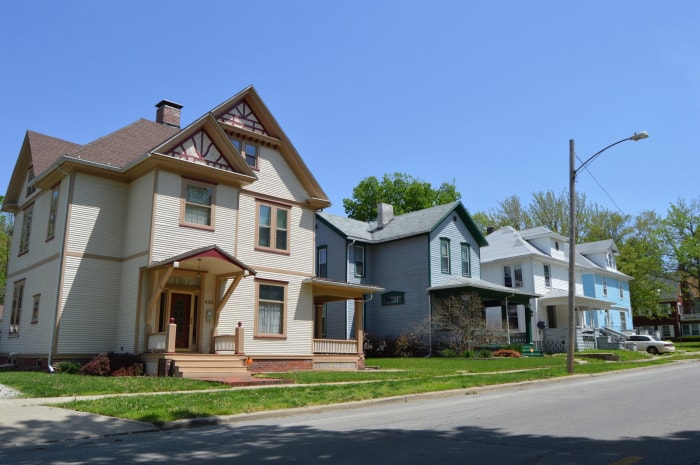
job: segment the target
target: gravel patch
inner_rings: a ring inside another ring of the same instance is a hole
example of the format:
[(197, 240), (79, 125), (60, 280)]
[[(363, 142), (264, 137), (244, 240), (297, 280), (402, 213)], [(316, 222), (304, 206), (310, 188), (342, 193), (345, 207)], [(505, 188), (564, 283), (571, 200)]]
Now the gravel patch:
[(14, 389), (4, 385), (0, 384), (0, 399), (8, 399), (15, 398), (21, 395), (22, 394), (18, 391)]

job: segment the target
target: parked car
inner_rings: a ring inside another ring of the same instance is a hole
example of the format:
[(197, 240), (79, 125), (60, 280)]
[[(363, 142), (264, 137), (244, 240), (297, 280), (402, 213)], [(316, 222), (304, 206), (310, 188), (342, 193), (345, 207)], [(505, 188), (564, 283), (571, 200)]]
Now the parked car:
[(673, 343), (669, 341), (662, 341), (650, 335), (631, 335), (627, 340), (636, 344), (637, 351), (645, 351), (651, 354), (667, 353), (676, 351)]

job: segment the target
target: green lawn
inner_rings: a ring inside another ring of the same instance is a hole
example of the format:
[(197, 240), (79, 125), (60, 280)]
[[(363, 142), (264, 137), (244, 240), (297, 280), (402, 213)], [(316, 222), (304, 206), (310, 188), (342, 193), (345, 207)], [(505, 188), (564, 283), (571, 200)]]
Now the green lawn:
[[(263, 376), (291, 379), (295, 384), (253, 389), (230, 388), (216, 383), (174, 378), (138, 377), (105, 378), (31, 372), (0, 372), (0, 383), (18, 389), (27, 397), (48, 397), (104, 394), (144, 393), (143, 395), (115, 396), (92, 400), (76, 400), (58, 405), (65, 408), (160, 424), (179, 419), (246, 413), (258, 411), (319, 405), (467, 388), (507, 383), (538, 380), (566, 376), (566, 356), (559, 355), (533, 358), (483, 360), (447, 358), (411, 359), (407, 358), (385, 359), (367, 359), (367, 365), (378, 368), (359, 372), (321, 371), (269, 374)], [(700, 358), (700, 354), (683, 354), (681, 350), (675, 355), (653, 356), (640, 352), (616, 351), (623, 359), (617, 363), (590, 359), (579, 359), (574, 371), (579, 374), (589, 374), (666, 363), (689, 357)], [(157, 396), (149, 393), (171, 392)]]

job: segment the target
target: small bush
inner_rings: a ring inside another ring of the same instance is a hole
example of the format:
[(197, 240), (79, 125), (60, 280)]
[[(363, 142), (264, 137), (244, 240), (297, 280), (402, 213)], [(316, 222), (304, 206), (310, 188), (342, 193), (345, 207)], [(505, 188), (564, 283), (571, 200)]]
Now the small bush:
[(411, 357), (415, 356), (419, 353), (422, 346), (420, 339), (415, 335), (411, 333), (403, 333), (394, 341), (394, 355), (398, 357)]
[(494, 355), (493, 354), (491, 351), (487, 350), (481, 350), (477, 352), (477, 358), (490, 358)]
[(366, 355), (370, 357), (379, 357), (386, 356), (386, 353), (388, 345), (386, 339), (376, 336), (372, 334), (366, 333), (364, 340), (364, 350)]
[(137, 363), (130, 366), (125, 366), (118, 369), (112, 372), (112, 376), (142, 376), (144, 373), (143, 365), (141, 363)]
[(109, 357), (107, 353), (100, 353), (91, 360), (81, 367), (80, 374), (84, 375), (95, 376), (109, 376), (111, 373), (111, 366)]
[(519, 351), (510, 349), (500, 349), (492, 353), (493, 357), (504, 357), (519, 358), (521, 357), (521, 353)]
[(460, 355), (464, 358), (476, 358), (477, 356), (477, 352), (473, 350), (466, 350)]
[(452, 349), (444, 349), (439, 352), (439, 356), (441, 357), (448, 358), (455, 358), (458, 356), (457, 352)]
[(56, 373), (71, 374), (76, 374), (80, 373), (81, 368), (81, 364), (79, 362), (71, 361), (64, 360), (57, 363), (54, 368)]

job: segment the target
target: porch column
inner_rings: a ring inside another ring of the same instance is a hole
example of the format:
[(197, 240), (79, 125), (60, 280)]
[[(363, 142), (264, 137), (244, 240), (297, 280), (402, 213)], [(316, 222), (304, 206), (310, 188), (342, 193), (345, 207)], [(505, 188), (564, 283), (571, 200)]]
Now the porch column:
[(165, 353), (175, 353), (176, 337), (176, 328), (177, 326), (174, 321), (174, 318), (171, 318), (166, 331), (166, 344)]
[(357, 348), (358, 354), (364, 354), (364, 343), (363, 310), (363, 299), (354, 299), (355, 309), (354, 314), (355, 330), (355, 334), (357, 342)]
[(318, 339), (322, 338), (323, 332), (323, 304), (314, 304), (315, 311), (314, 322), (314, 338)]

